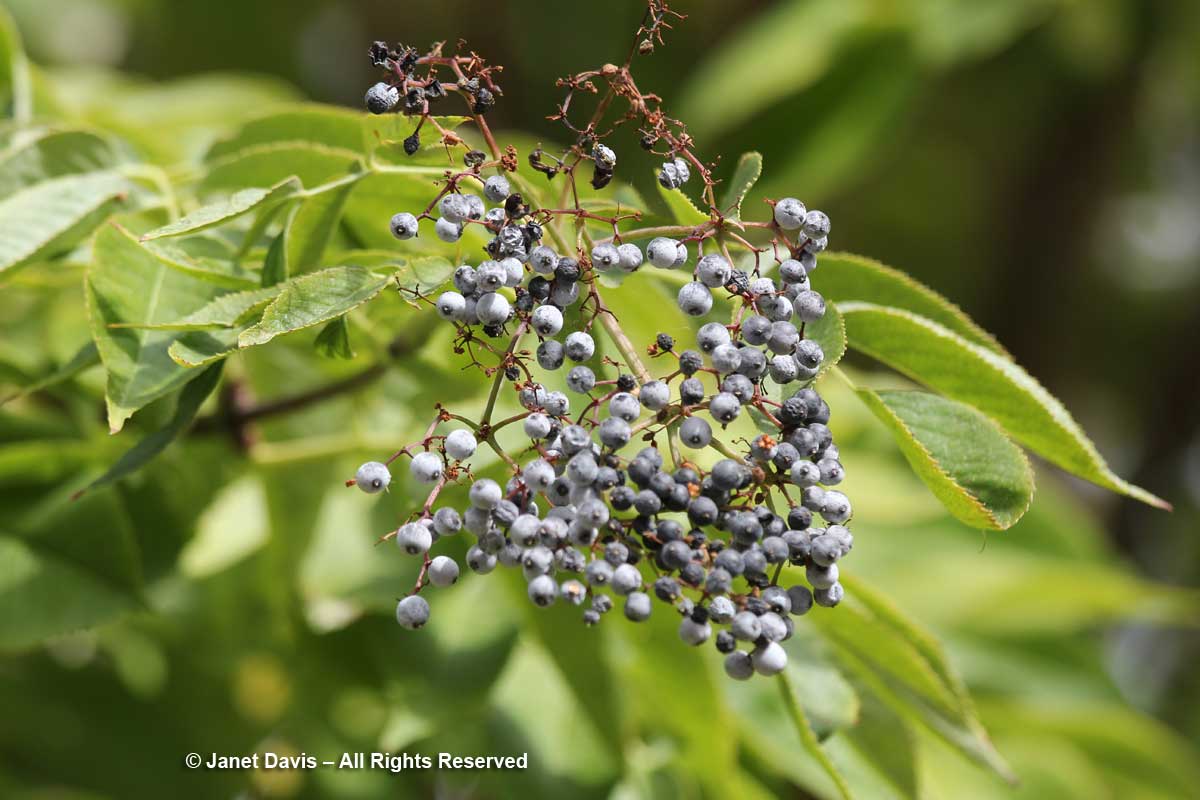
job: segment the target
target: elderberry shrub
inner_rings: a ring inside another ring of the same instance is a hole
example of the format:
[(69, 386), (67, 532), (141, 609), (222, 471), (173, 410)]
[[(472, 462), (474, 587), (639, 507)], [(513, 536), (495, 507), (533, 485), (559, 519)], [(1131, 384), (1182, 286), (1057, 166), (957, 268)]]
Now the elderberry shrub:
[[(812, 385), (826, 359), (820, 344), (806, 336), (806, 326), (821, 320), (827, 306), (811, 280), (830, 234), (830, 218), (790, 196), (771, 203), (770, 220), (737, 224), (746, 235), (725, 236), (725, 219), (715, 200), (710, 165), (699, 159), (683, 124), (661, 113), (656, 96), (639, 94), (625, 66), (606, 65), (559, 82), (572, 92), (589, 82), (606, 82), (613, 96), (629, 103), (622, 119), (638, 122), (641, 145), (665, 158), (657, 179), (666, 189), (680, 189), (696, 174), (712, 218), (701, 226), (680, 226), (675, 239), (659, 227), (644, 249), (636, 240), (651, 238), (628, 225), (638, 214), (602, 218), (577, 205), (561, 209), (531, 207), (514, 150), (499, 151), (483, 118), (502, 93), (482, 58), (374, 44), (369, 56), (389, 74), (366, 94), (370, 111), (410, 114), (438, 129), (429, 107), (446, 94), (460, 94), (492, 150), (490, 157), (443, 131), (441, 144), (465, 149), (463, 171), (450, 170), (425, 209), (400, 209), (385, 223), (401, 241), (417, 238), (423, 221), (443, 240), (455, 241), (473, 224), (488, 232), (484, 252), (455, 269), (452, 286), (433, 298), (414, 293), (457, 330), (456, 347), (484, 337), (508, 339), (497, 364), (483, 366), (494, 387), (487, 411), (476, 421), (441, 407), (423, 440), (403, 448), (412, 482), (433, 485), (424, 506), (385, 538), (396, 538), (402, 557), (420, 559), (417, 585), (398, 603), (397, 620), (416, 629), (431, 618), (421, 590), (456, 583), (461, 568), (450, 556), (429, 553), (442, 537), (472, 536), (465, 567), (482, 576), (500, 567), (521, 571), (535, 606), (578, 605), (584, 624), (596, 625), (619, 604), (627, 621), (643, 622), (660, 602), (680, 615), (679, 638), (689, 646), (714, 645), (734, 680), (783, 671), (795, 618), (842, 601), (839, 565), (853, 547), (851, 500), (836, 488), (845, 477), (826, 402)], [(708, 318), (717, 302), (733, 308), (729, 322), (708, 321), (698, 328), (693, 349), (663, 332), (645, 350), (669, 367), (654, 376), (602, 299), (599, 273), (637, 272), (648, 264), (659, 270), (692, 270), (676, 299), (684, 315)], [(555, 116), (575, 138), (559, 157), (535, 150), (529, 165), (547, 179), (587, 177), (600, 190), (618, 170), (619, 152), (596, 131), (616, 129), (596, 117), (584, 126), (567, 121), (565, 101)], [(471, 476), (469, 460), (485, 445), (509, 467), (505, 483)], [(367, 462), (352, 480), (367, 494), (388, 490), (392, 476), (385, 463)], [(661, 41), (661, 20), (678, 16), (659, 0), (653, 0), (637, 41)], [(502, 421), (493, 421), (494, 397), (507, 382), (525, 411)], [(728, 436), (727, 426), (749, 413), (768, 429), (749, 442)], [(598, 240), (566, 221), (589, 218), (611, 225), (612, 235)], [(468, 486), (464, 508), (437, 502), (449, 482)], [(597, 328), (616, 346), (624, 361), (595, 358)], [(503, 448), (496, 434), (519, 421), (525, 439), (518, 448)], [(563, 391), (533, 380), (532, 365), (557, 376)], [(596, 372), (614, 364), (623, 371), (614, 380), (601, 379)], [(774, 254), (777, 270), (760, 263)]]

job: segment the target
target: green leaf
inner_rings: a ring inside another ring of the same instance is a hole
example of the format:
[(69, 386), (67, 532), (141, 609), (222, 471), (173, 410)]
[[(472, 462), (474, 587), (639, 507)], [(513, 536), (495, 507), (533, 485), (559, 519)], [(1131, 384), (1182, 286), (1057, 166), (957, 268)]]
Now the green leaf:
[(194, 368), (204, 366), (224, 358), (238, 349), (238, 338), (241, 332), (241, 328), (227, 328), (186, 332), (170, 344), (167, 350), (168, 356), (174, 363), (183, 368)]
[(848, 784), (822, 747), (813, 730), (797, 697), (789, 676), (786, 670), (776, 678), (784, 703), (805, 750), (815, 759), (835, 785), (840, 796), (845, 800), (851, 800), (853, 795)]
[(44, 88), (65, 114), (120, 136), (131, 143), (152, 162), (162, 164), (194, 163), (215, 138), (263, 107), (296, 99), (296, 90), (276, 78), (207, 72), (167, 81), (147, 81), (99, 69), (75, 70), (51, 73), (39, 71), (39, 88)]
[[(921, 619), (942, 627), (1001, 637), (1061, 636), (1122, 622), (1195, 627), (1200, 617), (1200, 591), (1148, 581), (1110, 565), (1072, 558), (1001, 551), (993, 545), (982, 562), (976, 553), (941, 553), (924, 561), (920, 577), (899, 576), (891, 582), (896, 594), (919, 597), (924, 586), (937, 585), (943, 593), (957, 598), (954, 604), (918, 601), (912, 609)], [(1028, 592), (1031, 585), (1040, 587), (1037, 593)]]
[(993, 351), (973, 343), (933, 321), (904, 310), (857, 302), (840, 304), (850, 346), (875, 358), (948, 397), (970, 404), (999, 422), (1010, 435), (1053, 463), (1082, 478), (1160, 508), (1170, 508), (1168, 503), (1116, 476), (1063, 405), (1018, 365)]
[(174, 269), (224, 289), (235, 289), (239, 290), (256, 288), (259, 283), (258, 277), (233, 259), (233, 250), (227, 241), (203, 232), (194, 236), (176, 239), (154, 240), (139, 243), (144, 250), (171, 264)]
[(117, 166), (122, 160), (111, 138), (89, 131), (73, 129), (59, 130), (44, 129), (19, 133), (0, 155), (0, 198), (8, 196), (19, 190), (52, 178), (109, 170)]
[(804, 324), (804, 337), (815, 340), (821, 346), (825, 357), (819, 368), (818, 377), (823, 374), (840, 362), (846, 351), (847, 344), (845, 327), (838, 308), (830, 301), (826, 306), (826, 311), (822, 318), (816, 322)]
[(135, 328), (149, 330), (189, 331), (205, 330), (215, 328), (230, 328), (246, 324), (258, 315), (280, 291), (276, 286), (221, 294), (199, 309), (179, 320), (165, 323), (130, 323), (112, 324), (109, 328)]
[(139, 469), (160, 453), (189, 426), (203, 403), (216, 387), (220, 379), (223, 363), (217, 363), (203, 371), (193, 380), (186, 384), (180, 394), (173, 416), (165, 426), (144, 438), (126, 452), (101, 476), (74, 495), (74, 499), (91, 490), (105, 486)]
[(287, 261), (287, 274), (292, 276), (311, 271), (321, 266), (325, 250), (336, 229), (345, 207), (346, 201), (355, 186), (355, 181), (351, 180), (334, 189), (304, 199), (290, 218), (285, 229), (285, 253)]
[(44, 181), (21, 190), (0, 201), (0, 274), (40, 258), (53, 256), (74, 246), (88, 235), (111, 213), (117, 202), (131, 188), (125, 179), (111, 171), (79, 175), (69, 175)]
[(48, 375), (22, 388), (14, 394), (0, 399), (0, 407), (11, 401), (45, 389), (67, 380), (87, 369), (100, 363), (98, 351), (94, 342), (89, 342), (78, 350), (72, 358)]
[(1123, 705), (1102, 699), (1091, 698), (1086, 702), (1018, 702), (998, 700), (988, 702), (985, 707), (988, 718), (997, 720), (994, 726), (999, 730), (1002, 726), (1016, 739), (1033, 730), (1051, 741), (1071, 743), (1090, 756), (1096, 766), (1108, 773), (1107, 791), (1125, 784), (1127, 797), (1180, 798), (1193, 796), (1200, 777), (1200, 766), (1194, 742), (1159, 720)]
[(936, 639), (902, 615), (895, 605), (844, 572), (840, 579), (846, 588), (846, 598), (834, 614), (813, 614), (809, 618), (820, 633), (833, 645), (836, 656), (850, 673), (890, 709), (904, 719), (918, 723), (966, 755), (1010, 781), (1015, 780), (1010, 768), (991, 743), (979, 720), (961, 678), (949, 663)]
[(264, 259), (261, 276), (261, 282), (264, 287), (269, 287), (282, 282), (288, 280), (287, 243), (287, 229), (296, 210), (297, 206), (284, 224), (284, 229), (273, 239)]
[(720, 199), (719, 206), (722, 212), (736, 220), (741, 220), (742, 205), (747, 195), (762, 174), (763, 161), (761, 153), (751, 151), (742, 154), (732, 176), (729, 180), (725, 191)]
[[(215, 143), (204, 157), (208, 161), (226, 158), (246, 149), (279, 143), (308, 143), (355, 152), (365, 155), (379, 149), (390, 150), (415, 129), (415, 120), (398, 114), (378, 116), (337, 106), (310, 103), (270, 111), (246, 122), (232, 135)], [(434, 117), (443, 129), (452, 130), (462, 124), (468, 117)], [(445, 163), (445, 150), (439, 146), (430, 145), (430, 154), (439, 157), (439, 163)], [(398, 157), (406, 163), (423, 163), (421, 152), (411, 158), (401, 151)]]
[[(358, 185), (347, 201), (343, 218), (344, 225), (362, 247), (395, 251), (397, 242), (391, 233), (388, 223), (391, 216), (401, 209), (422, 209), (436, 193), (437, 189), (433, 182), (438, 176), (438, 171), (428, 171), (423, 174), (390, 172), (368, 174)], [(469, 237), (483, 244), (475, 225), (468, 226), (459, 244), (446, 244), (437, 239), (427, 223), (423, 223), (422, 231), (416, 239), (400, 246), (428, 254), (440, 253), (450, 256), (465, 249)]]
[(345, 314), (328, 322), (318, 335), (314, 342), (314, 346), (318, 353), (328, 358), (353, 359), (355, 354), (349, 339), (349, 331)]
[(393, 275), (380, 275), (362, 267), (340, 266), (306, 274), (288, 281), (279, 294), (266, 308), (260, 321), (241, 333), (238, 342), (241, 348), (264, 344), (277, 336), (323, 323), (343, 314), (376, 296), (394, 279)]
[(394, 278), (398, 286), (427, 293), (436, 289), (449, 280), (455, 268), (453, 263), (439, 256), (430, 256), (411, 259), (398, 259), (394, 252), (373, 250), (353, 250), (335, 256), (334, 260), (337, 265), (364, 267), (378, 271), (388, 270), (394, 272)]
[(109, 327), (114, 324), (150, 324), (176, 321), (199, 309), (219, 294), (220, 288), (141, 246), (130, 233), (114, 225), (107, 225), (97, 234), (86, 282), (88, 303), (92, 332), (107, 373), (106, 399), (110, 429), (114, 434), (134, 412), (194, 377), (170, 358), (167, 351), (175, 334), (164, 331)]
[(0, 6), (0, 114), (21, 124), (28, 122), (32, 113), (32, 91), (30, 83), (29, 67), (23, 48), (17, 26), (7, 10)]
[(292, 176), (297, 177), (305, 187), (315, 187), (347, 174), (360, 163), (360, 155), (356, 152), (308, 143), (280, 142), (247, 148), (209, 163), (209, 169), (199, 187), (202, 194), (221, 193), (247, 187), (270, 187)]
[(234, 134), (215, 143), (205, 155), (205, 160), (210, 162), (235, 155), (245, 149), (282, 142), (295, 143), (305, 142), (348, 151), (367, 152), (361, 113), (339, 107), (307, 104), (299, 107), (271, 111), (244, 124)]
[(53, 488), (30, 495), (19, 503), (20, 514), (5, 514), (5, 528), (0, 531), (0, 650), (25, 648), (46, 639), (100, 623), (142, 604), (142, 557), (129, 514), (129, 506), (119, 493), (101, 493), (73, 502), (70, 498), (69, 478), (60, 478)]
[(710, 221), (709, 215), (699, 210), (687, 195), (679, 189), (668, 189), (659, 184), (656, 179), (655, 184), (660, 196), (667, 206), (671, 216), (677, 224), (696, 226)]
[(826, 252), (819, 257), (818, 274), (814, 279), (819, 286), (820, 293), (828, 300), (839, 302), (859, 301), (903, 309), (927, 318), (953, 331), (969, 341), (1003, 355), (1008, 355), (994, 337), (975, 323), (956, 305), (935, 291), (901, 271), (885, 265), (875, 260), (853, 254)]
[(52, 553), (35, 551), (27, 542), (0, 534), (0, 649), (9, 650), (27, 647), (47, 638), (87, 627), (129, 610), (136, 605), (134, 597), (68, 560), (55, 557)]
[(890, 431), (914, 471), (957, 519), (975, 528), (1007, 529), (1022, 517), (1032, 500), (1034, 484), (1032, 469), (1025, 455), (992, 420), (973, 408), (946, 398), (920, 391), (874, 391), (863, 388), (856, 393)]
[(205, 206), (172, 223), (143, 235), (140, 241), (190, 234), (223, 224), (246, 213), (268, 209), (301, 190), (300, 181), (294, 177), (290, 177), (267, 189), (254, 187), (238, 191), (226, 200)]
[[(525, 629), (527, 635), (541, 641), (577, 701), (580, 713), (600, 734), (599, 741), (604, 747), (604, 754), (618, 763), (622, 755), (617, 745), (622, 725), (622, 705), (617, 701), (619, 684), (606, 650), (604, 637), (587, 637), (575, 640), (573, 647), (565, 648), (554, 646), (572, 634), (568, 626), (573, 622), (562, 615), (540, 614), (525, 601), (519, 607), (526, 610)], [(507, 584), (515, 593), (523, 588), (516, 582), (508, 579)]]
[[(440, 137), (429, 124), (423, 127), (422, 146), (415, 154), (409, 155), (403, 148), (403, 140), (416, 130), (417, 119), (401, 114), (374, 115), (360, 112), (360, 123), (366, 137), (366, 145), (374, 159), (401, 165), (431, 165), (443, 167), (447, 164), (445, 147), (440, 142)], [(464, 116), (438, 116), (432, 119), (443, 129), (451, 132), (472, 118)], [(529, 152), (518, 143), (517, 147), (522, 152)]]

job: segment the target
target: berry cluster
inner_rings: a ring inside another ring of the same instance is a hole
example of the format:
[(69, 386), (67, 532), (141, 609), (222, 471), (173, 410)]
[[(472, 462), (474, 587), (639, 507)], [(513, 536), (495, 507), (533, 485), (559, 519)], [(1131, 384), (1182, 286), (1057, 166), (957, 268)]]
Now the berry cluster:
[[(450, 556), (429, 554), (436, 541), (465, 531), (476, 538), (465, 556), (468, 569), (485, 575), (498, 565), (522, 569), (532, 603), (583, 605), (583, 622), (594, 626), (620, 599), (626, 619), (647, 620), (654, 596), (680, 613), (679, 638), (694, 646), (713, 639), (732, 678), (777, 674), (788, 662), (780, 642), (793, 635), (793, 617), (841, 602), (838, 562), (852, 547), (850, 500), (836, 488), (845, 475), (829, 426), (830, 408), (811, 385), (826, 356), (805, 329), (825, 314), (825, 301), (810, 283), (831, 227), (827, 216), (790, 197), (773, 202), (771, 220), (731, 222), (714, 200), (712, 167), (699, 160), (683, 124), (662, 114), (656, 97), (639, 92), (626, 66), (609, 65), (561, 80), (568, 92), (556, 115), (575, 138), (560, 158), (535, 150), (529, 164), (549, 179), (565, 174), (573, 198), (577, 168), (590, 162), (592, 187), (603, 188), (617, 169), (617, 152), (602, 140), (622, 122), (637, 121), (643, 147), (666, 158), (656, 177), (666, 189), (680, 189), (697, 172), (711, 217), (703, 225), (627, 229), (636, 214), (606, 218), (588, 212), (579, 203), (560, 209), (530, 207), (512, 149), (501, 155), (485, 125), (478, 97), (492, 74), (476, 56), (443, 58), (438, 45), (426, 55), (375, 45), (370, 57), (399, 79), (374, 85), (366, 97), (370, 111), (390, 111), (405, 97), (404, 112), (427, 118), (433, 72), (417, 78), (418, 67), (448, 66), (459, 78), (450, 88), (466, 92), (493, 159), (463, 144), (465, 170), (447, 170), (441, 189), (425, 210), (392, 216), (391, 231), (401, 241), (417, 237), (423, 219), (433, 219), (436, 237), (454, 243), (472, 223), (489, 234), (482, 260), (456, 269), (452, 288), (434, 298), (414, 293), (457, 329), (455, 344), (494, 381), (483, 417), (475, 421), (440, 406), (423, 439), (398, 451), (387, 463), (367, 462), (350, 482), (369, 493), (384, 491), (391, 481), (390, 463), (406, 455), (412, 479), (432, 487), (422, 508), (385, 538), (394, 538), (404, 554), (422, 560), (415, 587), (397, 606), (397, 620), (408, 629), (422, 627), (431, 613), (422, 589), (455, 583), (461, 568)], [(689, 270), (693, 278), (678, 291), (677, 306), (690, 317), (708, 317), (719, 299), (733, 308), (728, 323), (710, 321), (698, 327), (694, 348), (680, 349), (672, 336), (661, 332), (644, 352), (670, 367), (655, 378), (603, 300), (597, 276), (610, 271), (636, 272), (647, 264), (662, 270)], [(595, 91), (594, 79), (610, 87), (589, 124), (576, 127), (566, 115), (575, 91)], [(674, 12), (653, 0), (637, 37), (637, 53), (652, 50)], [(469, 461), (486, 444), (510, 469), (505, 484), (472, 475)], [(746, 410), (765, 431), (752, 440), (727, 441), (724, 433)], [(506, 419), (492, 420), (498, 394), (507, 382), (524, 410)], [(444, 486), (469, 483), (467, 508), (437, 504)], [(601, 326), (624, 360), (598, 359), (594, 326)], [(519, 462), (496, 436), (518, 423), (523, 430)], [(599, 127), (607, 107), (621, 97), (630, 108), (608, 131)], [(563, 374), (563, 391), (546, 386), (533, 371)], [(804, 568), (806, 583), (781, 583), (787, 565)], [(798, 385), (785, 400), (771, 398), (772, 386)], [(478, 349), (498, 356), (494, 366), (479, 362)], [(612, 229), (610, 236), (592, 237), (596, 222)], [(503, 350), (486, 340), (509, 337)], [(538, 340), (534, 350), (521, 347), (529, 336)]]

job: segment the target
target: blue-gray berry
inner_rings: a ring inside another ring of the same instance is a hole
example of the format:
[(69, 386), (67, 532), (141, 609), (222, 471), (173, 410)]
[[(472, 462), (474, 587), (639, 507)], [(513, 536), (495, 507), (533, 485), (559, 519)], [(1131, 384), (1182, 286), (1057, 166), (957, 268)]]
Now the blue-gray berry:
[(495, 292), (489, 292), (479, 297), (476, 306), (476, 314), (482, 324), (489, 325), (498, 325), (506, 322), (511, 311), (511, 305), (505, 297)]
[(736, 396), (725, 392), (720, 392), (713, 396), (709, 403), (709, 412), (716, 421), (724, 425), (729, 423), (736, 419), (740, 411), (741, 404)]
[(618, 263), (621, 269), (626, 272), (635, 272), (642, 264), (644, 259), (642, 251), (636, 244), (630, 243), (624, 243), (617, 248), (619, 259)]
[(794, 259), (787, 259), (781, 263), (779, 270), (780, 278), (787, 284), (807, 284), (808, 280), (807, 271), (804, 267), (801, 261)]
[(564, 345), (566, 357), (576, 362), (583, 362), (591, 359), (595, 351), (595, 344), (591, 335), (583, 331), (574, 331), (567, 336)]
[(577, 365), (570, 370), (567, 376), (566, 383), (568, 388), (572, 391), (581, 394), (587, 394), (593, 389), (596, 383), (596, 377), (593, 371), (588, 367), (584, 365)]
[(436, 587), (447, 587), (457, 582), (460, 572), (458, 564), (454, 559), (444, 555), (439, 555), (431, 560), (427, 572), (430, 582)]
[(523, 424), (524, 434), (532, 439), (543, 439), (551, 433), (552, 425), (550, 418), (545, 414), (538, 412), (533, 412), (525, 420)]
[(775, 641), (771, 641), (766, 644), (756, 648), (752, 651), (750, 656), (754, 671), (761, 675), (770, 676), (780, 673), (786, 668), (788, 661), (787, 653), (782, 646)]
[(469, 458), (476, 452), (477, 442), (471, 431), (466, 429), (457, 429), (448, 434), (444, 442), (444, 447), (447, 455), (457, 460), (464, 460)]
[(692, 282), (682, 286), (677, 295), (677, 305), (685, 313), (691, 316), (703, 316), (711, 310), (713, 305), (713, 298), (710, 290), (702, 282)]
[(648, 619), (651, 614), (652, 608), (651, 598), (649, 594), (639, 591), (630, 594), (626, 597), (624, 608), (624, 614), (630, 621), (639, 622)]
[(830, 608), (837, 606), (844, 597), (844, 588), (839, 582), (835, 582), (831, 586), (821, 589), (816, 589), (813, 594), (816, 604)]
[(481, 478), (473, 483), (468, 492), (469, 499), (472, 506), (479, 509), (490, 510), (496, 507), (503, 498), (503, 491), (497, 482), (488, 478)]
[(596, 246), (591, 253), (591, 259), (593, 268), (601, 272), (607, 271), (618, 265), (621, 259), (620, 253), (617, 247), (610, 243), (606, 243)]
[(679, 629), (679, 637), (686, 644), (694, 646), (701, 645), (710, 638), (712, 630), (711, 625), (707, 622), (699, 623), (689, 617), (684, 617), (681, 621)]
[(728, 677), (736, 680), (743, 681), (750, 679), (754, 673), (754, 666), (750, 655), (744, 651), (736, 650), (726, 656), (723, 663), (724, 670)]
[(808, 290), (798, 294), (793, 302), (794, 311), (797, 318), (806, 323), (811, 323), (819, 320), (825, 315), (825, 301), (821, 294), (814, 291)]
[(703, 324), (697, 332), (697, 344), (703, 352), (712, 354), (719, 346), (731, 345), (731, 336), (725, 325), (717, 322)]
[(459, 223), (470, 217), (470, 203), (463, 194), (449, 193), (442, 197), (439, 203), (439, 210), (441, 217), (455, 223)]
[(827, 237), (830, 231), (830, 221), (828, 216), (824, 213), (818, 210), (809, 210), (804, 218), (803, 229), (805, 235), (813, 239), (823, 239)]
[(680, 439), (685, 446), (691, 449), (699, 449), (707, 446), (712, 441), (712, 430), (708, 422), (699, 417), (693, 416), (684, 420), (680, 426), (679, 431)]
[(370, 461), (361, 465), (355, 473), (355, 485), (365, 493), (372, 494), (385, 490), (390, 483), (391, 475), (387, 466), (380, 462)]
[(463, 528), (463, 521), (461, 516), (457, 510), (449, 506), (438, 509), (433, 516), (433, 522), (434, 530), (441, 536), (449, 536), (457, 533)]
[(696, 273), (697, 280), (709, 288), (720, 288), (729, 282), (732, 272), (732, 268), (728, 261), (722, 256), (717, 254), (710, 254), (702, 257), (697, 264)]
[(427, 601), (419, 595), (409, 595), (398, 602), (396, 613), (397, 621), (403, 627), (409, 629), (419, 629), (427, 623), (430, 615), (430, 608)]
[(631, 423), (638, 418), (641, 410), (641, 404), (635, 396), (628, 392), (617, 392), (609, 401), (609, 414)]
[(640, 389), (638, 395), (641, 405), (652, 411), (660, 411), (670, 403), (670, 389), (667, 383), (661, 380), (655, 380), (645, 383)]
[(559, 591), (558, 586), (553, 578), (545, 574), (540, 574), (533, 578), (527, 586), (527, 592), (530, 599), (538, 606), (545, 607), (554, 603), (558, 596)]
[(758, 616), (748, 611), (744, 611), (737, 614), (732, 620), (730, 630), (733, 635), (739, 640), (752, 642), (758, 639), (762, 632), (761, 624)]
[(839, 570), (837, 564), (831, 564), (827, 566), (822, 566), (811, 562), (806, 568), (806, 578), (809, 584), (815, 589), (826, 589), (837, 583), (839, 576)]
[(822, 363), (824, 359), (824, 352), (818, 343), (811, 339), (805, 339), (798, 342), (795, 347), (794, 355), (798, 365), (812, 369), (817, 369)]
[(382, 114), (386, 113), (396, 106), (400, 99), (400, 93), (398, 88), (383, 82), (377, 82), (368, 89), (364, 99), (366, 107), (372, 114)]
[(627, 595), (639, 589), (642, 585), (642, 579), (640, 571), (633, 565), (626, 563), (615, 568), (609, 582), (614, 593), (621, 595)]
[[(561, 343), (552, 339), (548, 339), (541, 342), (536, 349), (535, 356), (539, 365), (544, 369), (553, 371), (562, 367), (565, 356), (565, 349)], [(532, 438), (541, 438), (539, 435)]]
[(413, 478), (422, 483), (435, 483), (442, 478), (443, 470), (443, 464), (440, 456), (432, 452), (423, 452), (414, 456), (410, 464), (410, 472)]
[(443, 217), (438, 219), (435, 224), (435, 234), (441, 241), (449, 243), (455, 243), (461, 238), (463, 231), (463, 224)]
[(602, 421), (598, 429), (598, 434), (602, 444), (613, 451), (618, 450), (626, 445), (632, 437), (632, 430), (628, 422), (618, 417), (612, 416)]
[(544, 245), (539, 245), (532, 250), (529, 255), (529, 263), (534, 272), (543, 275), (550, 275), (554, 274), (559, 258), (557, 254), (550, 248)]
[(461, 321), (467, 304), (463, 295), (455, 291), (445, 291), (438, 297), (435, 307), (440, 318), (450, 321)]
[(727, 624), (734, 618), (737, 612), (733, 601), (723, 595), (719, 597), (714, 597), (710, 602), (708, 607), (710, 619), (719, 624)]
[(502, 175), (494, 175), (487, 178), (484, 187), (484, 194), (487, 199), (494, 203), (502, 203), (511, 193), (511, 188), (508, 179)]
[(478, 574), (487, 574), (494, 570), (497, 563), (497, 557), (484, 551), (479, 545), (474, 545), (469, 548), (466, 556), (466, 560), (469, 568)]
[(419, 226), (417, 218), (412, 214), (408, 212), (399, 212), (391, 217), (389, 225), (392, 235), (399, 240), (406, 240), (415, 237), (418, 233)]
[(737, 371), (741, 365), (741, 350), (731, 344), (723, 344), (715, 347), (710, 355), (713, 368), (723, 375)]
[(646, 258), (656, 267), (664, 269), (676, 268), (686, 262), (686, 247), (676, 240), (664, 237), (657, 237), (648, 244), (646, 250)]
[(411, 522), (403, 525), (397, 530), (396, 541), (399, 548), (408, 555), (419, 555), (427, 552), (432, 545), (432, 535), (429, 527), (419, 522)]
[(795, 198), (788, 197), (780, 200), (774, 206), (774, 220), (779, 227), (785, 230), (796, 230), (802, 227), (807, 211), (803, 203)]

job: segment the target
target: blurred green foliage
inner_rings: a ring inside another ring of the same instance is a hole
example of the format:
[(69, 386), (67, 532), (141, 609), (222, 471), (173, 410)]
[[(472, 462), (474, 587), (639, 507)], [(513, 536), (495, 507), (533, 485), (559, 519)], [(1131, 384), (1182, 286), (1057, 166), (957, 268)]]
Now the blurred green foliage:
[[(951, 519), (908, 468), (887, 431), (837, 380), (824, 379), (857, 501), (854, 587), (838, 612), (806, 619), (789, 645), (801, 703), (832, 762), (859, 797), (1191, 797), (1199, 784), (1200, 688), (1188, 666), (1197, 649), (1197, 447), (1199, 242), (1189, 238), (1200, 203), (1196, 141), (1200, 86), (1197, 9), (1188, 3), (808, 0), (748, 6), (731, 21), (727, 4), (700, 3), (638, 74), (643, 88), (664, 94), (732, 184), (738, 152), (760, 150), (766, 170), (746, 201), (747, 216), (784, 190), (830, 211), (841, 246), (903, 267), (959, 302), (1079, 415), (1122, 472), (1178, 505), (1172, 517), (1059, 481), (1042, 468), (1034, 506), (1015, 528), (983, 538)], [(414, 569), (373, 544), (419, 497), (403, 480), (377, 505), (338, 486), (360, 461), (418, 437), (436, 400), (482, 404), (481, 385), (449, 351), (449, 337), (388, 292), (346, 317), (353, 360), (315, 356), (316, 328), (238, 354), (193, 430), (144, 468), (71, 502), (137, 441), (170, 424), (180, 392), (159, 395), (112, 438), (102, 410), (106, 376), (95, 368), (82, 277), (97, 254), (64, 231), (58, 246), (0, 283), (0, 388), (4, 396), (48, 377), (71, 375), (0, 408), (0, 794), (16, 797), (226, 796), (562, 796), (616, 797), (835, 796), (832, 782), (798, 737), (773, 686), (725, 681), (714, 652), (682, 649), (665, 614), (644, 627), (610, 623), (588, 631), (572, 615), (529, 608), (515, 575), (471, 576), (437, 596), (434, 624), (417, 636), (396, 629), (390, 611)], [(131, 231), (144, 232), (197, 205), (298, 172), (307, 188), (342, 173), (368, 140), (314, 148), (326, 134), (298, 131), (287, 153), (244, 154), (276, 136), (247, 119), (305, 96), (356, 104), (370, 76), (362, 50), (372, 37), (421, 42), (462, 37), (505, 68), (499, 116), (521, 148), (557, 133), (542, 119), (553, 103), (552, 77), (622, 55), (640, 4), (605, 9), (505, 4), (499, 26), (475, 4), (126, 2), (8, 0), (38, 66), (27, 66), (14, 28), (0, 34), (0, 106), (17, 122), (49, 125), (92, 164), (121, 165), (121, 190), (91, 185), (50, 196), (92, 202), (79, 216), (116, 214)], [(531, 754), (528, 772), (186, 772), (183, 754), (267, 750), (331, 757), (345, 750)], [(329, 267), (398, 255), (381, 220), (428, 197), (429, 175), (372, 174), (343, 196), (324, 252)], [(356, 376), (376, 361), (389, 368), (362, 388), (234, 432), (221, 416), (242, 402), (288, 397)], [(638, 339), (689, 330), (683, 320), (664, 321), (662, 289), (634, 279), (607, 292)], [(208, 271), (271, 258), (263, 246), (234, 257), (216, 232), (175, 256)], [(385, 345), (398, 332), (421, 346), (392, 363)], [(890, 381), (861, 359), (847, 369), (879, 388)], [(940, 656), (906, 620), (917, 620), (944, 644), (952, 669)], [(628, 176), (651, 174), (630, 141)], [(329, 207), (307, 200), (306, 218), (318, 229)], [(1005, 770), (1001, 758), (1022, 781), (1014, 788), (979, 763)], [(152, 76), (152, 80), (75, 61), (101, 61)], [(977, 713), (996, 750), (966, 723)], [(230, 287), (246, 277), (232, 267), (220, 276)], [(0, 135), (8, 147), (22, 134), (9, 124)]]

